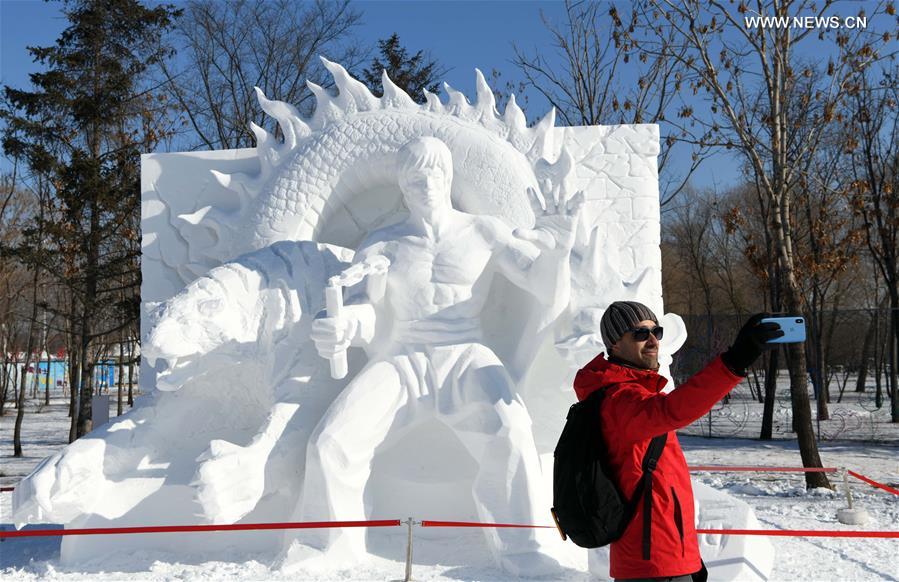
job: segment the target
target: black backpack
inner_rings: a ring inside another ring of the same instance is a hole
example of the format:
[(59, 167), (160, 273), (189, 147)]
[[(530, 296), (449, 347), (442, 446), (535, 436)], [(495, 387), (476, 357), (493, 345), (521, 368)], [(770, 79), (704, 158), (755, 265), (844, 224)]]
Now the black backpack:
[(601, 434), (600, 406), (604, 397), (605, 388), (600, 388), (583, 401), (574, 404), (570, 407), (565, 425), (554, 452), (553, 497), (552, 514), (563, 540), (569, 538), (578, 546), (592, 548), (604, 546), (620, 538), (634, 514), (642, 492), (644, 501), (643, 540), (644, 559), (649, 559), (652, 497), (652, 475), (668, 434), (663, 434), (652, 439), (642, 462), (643, 474), (632, 498), (628, 500), (619, 490), (608, 471), (607, 450)]

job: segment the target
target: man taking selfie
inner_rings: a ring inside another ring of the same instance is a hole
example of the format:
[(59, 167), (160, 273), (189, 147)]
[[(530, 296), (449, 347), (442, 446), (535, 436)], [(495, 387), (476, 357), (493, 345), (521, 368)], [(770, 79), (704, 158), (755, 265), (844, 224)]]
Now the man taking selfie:
[[(581, 402), (598, 389), (605, 389), (598, 426), (608, 453), (608, 466), (619, 490), (630, 500), (637, 492), (640, 496), (634, 516), (620, 539), (611, 543), (610, 575), (617, 580), (638, 580), (704, 581), (708, 575), (700, 556), (694, 521), (694, 504), (688, 467), (674, 431), (691, 423), (706, 413), (746, 376), (748, 367), (766, 350), (776, 346), (766, 342), (784, 335), (776, 323), (761, 323), (766, 314), (755, 315), (743, 326), (730, 348), (672, 392), (662, 393), (668, 379), (658, 374), (659, 347), (664, 335), (655, 314), (643, 304), (631, 301), (619, 301), (611, 304), (602, 317), (600, 332), (609, 355), (600, 354), (577, 373), (573, 386)], [(655, 441), (663, 448), (642, 492), (636, 491), (644, 472), (644, 458), (652, 440), (662, 435), (666, 437)]]

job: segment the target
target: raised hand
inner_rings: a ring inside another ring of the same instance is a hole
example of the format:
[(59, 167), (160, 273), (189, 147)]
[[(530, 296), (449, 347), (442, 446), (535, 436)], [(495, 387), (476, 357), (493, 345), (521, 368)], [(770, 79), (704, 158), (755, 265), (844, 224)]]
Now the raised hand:
[(765, 351), (776, 348), (778, 344), (767, 343), (785, 334), (776, 323), (762, 323), (762, 319), (771, 316), (766, 313), (760, 313), (751, 317), (742, 327), (730, 348), (721, 355), (722, 361), (733, 371), (739, 375), (746, 375), (747, 368)]
[(549, 201), (540, 191), (528, 187), (528, 195), (534, 203), (536, 218), (534, 230), (516, 229), (515, 235), (534, 244), (543, 251), (551, 251), (568, 252), (573, 246), (575, 239), (577, 225), (584, 202), (584, 195), (582, 191), (578, 191), (574, 195), (563, 200), (560, 193), (559, 189), (550, 189)]

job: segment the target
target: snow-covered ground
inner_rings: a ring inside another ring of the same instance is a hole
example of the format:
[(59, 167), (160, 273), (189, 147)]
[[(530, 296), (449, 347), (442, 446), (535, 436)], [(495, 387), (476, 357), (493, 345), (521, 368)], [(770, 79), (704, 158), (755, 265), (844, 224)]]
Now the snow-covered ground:
[[(881, 409), (876, 408), (873, 382), (869, 382), (865, 392), (859, 393), (847, 388), (843, 395), (841, 402), (837, 402), (840, 390), (834, 381), (831, 386), (831, 401), (827, 406), (830, 419), (817, 422), (817, 401), (811, 398), (813, 429), (819, 441), (855, 441), (884, 442), (899, 445), (899, 423), (891, 423), (890, 398), (884, 393)], [(682, 430), (681, 434), (718, 437), (735, 437), (757, 439), (761, 430), (763, 407), (750, 390), (748, 383), (744, 381), (731, 392), (728, 402), (719, 402), (710, 413)], [(792, 410), (789, 391), (789, 380), (783, 370), (778, 378), (772, 430), (774, 439), (792, 439)]]
[[(275, 556), (234, 554), (231, 561), (209, 561), (204, 555), (178, 561), (159, 555), (114, 555), (72, 570), (58, 564), (59, 538), (23, 538), (0, 542), (0, 576), (4, 580), (267, 580), (398, 580), (404, 576), (405, 529), (379, 530), (374, 536), (379, 554), (364, 565), (342, 570), (338, 564), (333, 571), (283, 574), (268, 567)], [(845, 526), (836, 521), (837, 510), (847, 505), (840, 480), (838, 492), (823, 490), (806, 491), (803, 476), (796, 474), (696, 473), (694, 478), (749, 503), (764, 528), (827, 530), (899, 530), (899, 497), (851, 479), (854, 504), (867, 510), (873, 521), (863, 526)], [(708, 435), (708, 416), (681, 432), (681, 439), (689, 464), (801, 466), (798, 447), (789, 437), (788, 388), (780, 388), (775, 429), (775, 441), (756, 441), (762, 406), (750, 398), (746, 385), (739, 387), (728, 405), (719, 404), (712, 414), (712, 439), (689, 435)], [(873, 395), (846, 393), (843, 404), (831, 403), (832, 421), (822, 421), (819, 448), (824, 466), (846, 467), (892, 487), (899, 487), (899, 426), (889, 422), (888, 399), (881, 410), (873, 409)], [(895, 539), (772, 537), (777, 553), (771, 580), (899, 580), (899, 540)], [(480, 531), (449, 529), (424, 532), (416, 527), (412, 533), (422, 539), (417, 544), (412, 578), (419, 580), (505, 580), (509, 577), (489, 566), (487, 555), (473, 555), (469, 549), (476, 544)], [(42, 459), (67, 443), (66, 401), (55, 397), (48, 406), (29, 405), (24, 425), (24, 458), (12, 458), (13, 409), (0, 422), (0, 486), (12, 486)], [(566, 580), (588, 580), (584, 559), (574, 561), (564, 575)], [(0, 493), (0, 524), (10, 529), (10, 493)], [(115, 416), (115, 404), (111, 404), (110, 416)]]

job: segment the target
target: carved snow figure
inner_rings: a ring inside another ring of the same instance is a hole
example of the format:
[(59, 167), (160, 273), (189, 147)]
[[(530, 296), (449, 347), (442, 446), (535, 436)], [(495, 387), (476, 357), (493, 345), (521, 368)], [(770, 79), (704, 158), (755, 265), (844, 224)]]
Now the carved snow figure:
[[(388, 265), (386, 288), (355, 296), (338, 317), (316, 320), (311, 333), (320, 354), (332, 358), (353, 343), (365, 346), (371, 359), (333, 403), (313, 433), (308, 450), (300, 520), (351, 520), (366, 515), (363, 498), (375, 447), (435, 417), (450, 428), (479, 465), (473, 489), (479, 520), (488, 523), (539, 522), (546, 506), (540, 494), (540, 465), (527, 411), (500, 359), (484, 344), (481, 316), (495, 271), (501, 273), (551, 310), (568, 304), (569, 258), (583, 194), (548, 205), (536, 191), (543, 210), (533, 230), (515, 230), (498, 218), (463, 213), (451, 207), (452, 157), (444, 142), (428, 136), (408, 142), (399, 153), (399, 184), (410, 216), (403, 222), (373, 232), (356, 252), (356, 264), (379, 258)], [(541, 553), (532, 529), (497, 529), (488, 542), (502, 568), (514, 574), (549, 574), (559, 565)], [(333, 565), (365, 551), (363, 531), (358, 529), (306, 530), (297, 535), (303, 544), (292, 547), (287, 562), (309, 558), (317, 550), (325, 550), (318, 558)], [(375, 343), (375, 326), (385, 315), (376, 315), (376, 310), (392, 315), (390, 336)]]
[[(637, 299), (663, 314), (660, 268), (656, 125), (555, 128), (553, 112), (530, 129), (513, 98), (499, 118), (491, 90), (478, 71), (476, 104), (446, 85), (447, 104), (433, 94), (420, 106), (384, 77), (384, 96), (378, 99), (337, 64), (326, 61), (338, 93), (309, 84), (318, 101), (313, 119), (303, 120), (292, 106), (257, 94), (263, 109), (277, 120), (284, 141), (254, 125), (256, 149), (147, 156), (143, 159), (142, 396), (134, 408), (44, 461), (14, 491), (15, 522), (53, 521), (73, 528), (162, 524), (239, 523), (400, 518), (547, 523), (552, 453), (570, 403), (573, 373), (603, 347), (590, 324), (612, 300)], [(379, 547), (363, 529), (275, 531), (63, 537), (60, 561), (75, 565), (126, 551), (139, 569), (141, 557), (169, 556), (172, 560), (255, 559), (302, 570), (327, 556), (373, 554), (401, 560), (405, 542)], [(586, 557), (549, 531), (539, 542), (526, 530), (485, 529), (494, 562), (512, 572), (548, 572), (562, 566), (584, 570)], [(682, 320), (670, 313), (665, 318), (667, 353), (660, 354), (663, 373), (685, 337)], [(458, 532), (433, 532), (444, 565), (448, 539), (460, 545)], [(469, 566), (482, 542), (451, 558)]]

